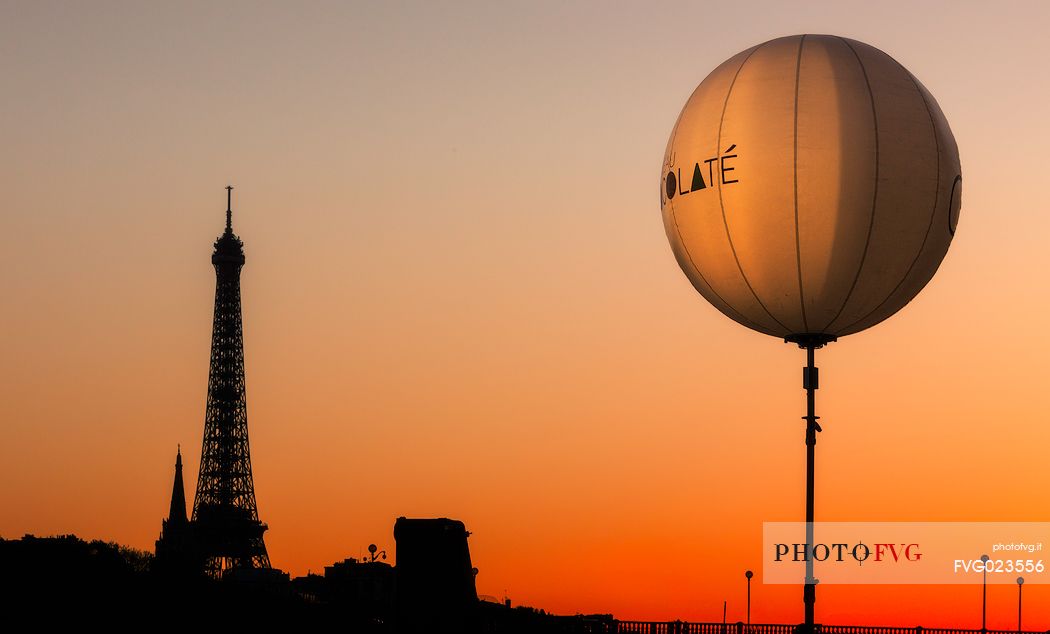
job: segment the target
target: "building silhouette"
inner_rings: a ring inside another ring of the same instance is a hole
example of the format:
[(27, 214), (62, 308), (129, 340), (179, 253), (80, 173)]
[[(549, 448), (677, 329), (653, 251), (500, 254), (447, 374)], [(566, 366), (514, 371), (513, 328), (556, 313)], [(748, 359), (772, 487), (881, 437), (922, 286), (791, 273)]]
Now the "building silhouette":
[(330, 603), (342, 607), (364, 619), (370, 619), (374, 622), (391, 622), (396, 592), (396, 572), (393, 566), (384, 562), (365, 559), (361, 560), (351, 557), (324, 567), (323, 581), (325, 590), (323, 598)]
[(252, 575), (251, 571), (267, 571), (271, 568), (263, 537), (267, 526), (259, 520), (252, 476), (248, 436), (240, 289), (240, 273), (245, 261), (242, 240), (232, 231), (232, 187), (227, 186), (226, 228), (215, 242), (211, 259), (216, 273), (216, 287), (205, 422), (199, 473), (191, 518), (186, 522), (185, 497), (182, 481), (181, 450), (176, 459), (176, 473), (168, 519), (163, 522), (161, 538), (157, 542), (157, 563), (160, 568), (195, 568), (215, 577)]
[(478, 599), (475, 583), (475, 572), (472, 566), (467, 541), (468, 533), (463, 522), (446, 518), (430, 519), (409, 519), (401, 517), (395, 521), (394, 534), (396, 543), (397, 631), (404, 633), (448, 634), (475, 631)]

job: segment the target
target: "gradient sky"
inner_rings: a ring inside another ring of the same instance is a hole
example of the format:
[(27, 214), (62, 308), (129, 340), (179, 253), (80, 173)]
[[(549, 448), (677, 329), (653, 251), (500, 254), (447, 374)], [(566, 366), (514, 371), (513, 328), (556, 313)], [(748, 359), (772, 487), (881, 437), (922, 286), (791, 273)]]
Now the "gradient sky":
[[(965, 185), (958, 234), (938, 274), (914, 302), (888, 321), (820, 351), (817, 520), (1050, 521), (1048, 355), (1050, 206), (1047, 202), (1050, 3), (574, 3), (4, 3), (0, 6), (0, 302), (0, 536), (74, 534), (152, 549), (168, 506), (176, 443), (183, 444), (189, 496), (195, 485), (203, 423), (214, 287), (210, 250), (223, 225), (226, 183), (236, 186), (234, 223), (248, 256), (242, 279), (249, 425), (256, 490), (272, 563), (296, 576), (364, 551), (370, 541), (393, 553), (392, 525), (397, 516), (459, 518), (467, 524), (480, 592), (559, 612), (612, 612), (621, 618), (719, 620), (726, 599), (730, 621), (744, 618), (744, 568), (759, 566), (762, 521), (803, 519), (802, 351), (730, 322), (700, 297), (677, 267), (664, 234), (657, 197), (661, 157), (674, 120), (689, 94), (713, 67), (751, 44), (794, 33), (834, 33), (877, 45), (909, 68), (936, 96), (959, 143)], [(821, 622), (980, 627), (979, 586), (821, 587), (816, 610)], [(755, 585), (753, 621), (801, 621), (801, 587)], [(1015, 628), (1016, 587), (989, 588), (989, 627)], [(1050, 589), (1026, 585), (1025, 629), (1050, 629)]]

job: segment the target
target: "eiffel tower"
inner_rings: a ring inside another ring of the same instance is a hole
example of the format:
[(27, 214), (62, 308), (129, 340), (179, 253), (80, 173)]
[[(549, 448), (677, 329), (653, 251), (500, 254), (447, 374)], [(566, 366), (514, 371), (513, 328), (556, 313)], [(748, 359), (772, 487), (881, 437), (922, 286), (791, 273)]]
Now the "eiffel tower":
[(216, 272), (216, 289), (207, 400), (201, 462), (191, 520), (198, 556), (202, 558), (207, 574), (217, 577), (232, 569), (271, 568), (263, 537), (267, 525), (259, 521), (250, 460), (247, 421), (240, 293), (240, 272), (245, 260), (242, 241), (232, 231), (232, 186), (227, 186), (228, 201), (225, 232), (215, 241), (212, 262)]

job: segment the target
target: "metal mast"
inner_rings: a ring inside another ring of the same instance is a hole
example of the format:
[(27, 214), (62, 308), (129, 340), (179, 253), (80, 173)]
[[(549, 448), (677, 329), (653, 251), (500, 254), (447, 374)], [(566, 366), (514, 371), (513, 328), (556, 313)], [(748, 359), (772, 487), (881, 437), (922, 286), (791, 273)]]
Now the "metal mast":
[(216, 273), (216, 289), (207, 400), (201, 462), (192, 515), (199, 547), (208, 573), (217, 577), (232, 568), (271, 568), (263, 539), (267, 526), (259, 521), (253, 483), (248, 439), (239, 276), (245, 260), (242, 241), (232, 232), (232, 186), (227, 186), (228, 200), (225, 231), (215, 242), (212, 260)]
[(819, 582), (814, 573), (814, 553), (815, 489), (815, 447), (817, 439), (817, 433), (823, 430), (817, 421), (821, 418), (815, 414), (815, 393), (819, 386), (819, 369), (815, 364), (815, 350), (836, 341), (835, 337), (821, 333), (791, 335), (784, 341), (796, 344), (807, 351), (807, 365), (803, 370), (803, 387), (807, 393), (807, 415), (802, 418), (807, 421), (806, 431), (807, 463), (806, 502), (806, 547), (804, 589), (803, 599), (804, 605), (804, 623), (801, 630), (802, 634), (812, 634), (817, 631), (815, 616), (816, 586)]

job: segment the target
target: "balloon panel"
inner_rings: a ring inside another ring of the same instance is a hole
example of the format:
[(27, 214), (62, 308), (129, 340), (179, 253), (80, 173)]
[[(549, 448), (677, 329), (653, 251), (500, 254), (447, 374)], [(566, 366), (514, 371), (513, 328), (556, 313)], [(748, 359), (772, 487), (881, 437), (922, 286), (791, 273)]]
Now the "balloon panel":
[[(696, 114), (679, 120), (669, 142), (663, 166), (661, 194), (665, 217), (665, 228), (677, 259), (696, 289), (709, 301), (726, 315), (749, 327), (772, 334), (777, 326), (763, 310), (741, 276), (725, 229), (714, 180), (714, 162), (706, 162), (699, 156), (718, 157), (718, 127), (700, 124), (706, 121), (719, 119), (725, 106), (725, 98), (740, 68), (754, 49), (750, 49), (732, 58), (715, 70), (692, 95), (683, 111)], [(676, 214), (677, 205), (687, 197), (697, 209), (681, 217)], [(681, 155), (671, 149), (679, 138), (684, 149)], [(689, 242), (678, 239), (679, 234), (693, 236)], [(707, 281), (717, 281), (717, 288)]]
[[(838, 271), (859, 271), (864, 255), (875, 187), (876, 141), (874, 113), (865, 75), (846, 42), (837, 38), (811, 40), (807, 38), (800, 64), (808, 71), (799, 75), (797, 122), (797, 189), (799, 266), (804, 283), (803, 317), (805, 332), (823, 332), (846, 301), (853, 287), (853, 278)], [(833, 210), (855, 210), (851, 213), (818, 213)], [(835, 90), (826, 94), (829, 86)]]
[[(781, 39), (758, 48), (740, 71), (727, 103), (721, 122), (721, 148), (726, 156), (737, 155), (728, 162), (733, 171), (719, 176), (718, 186), (728, 233), (735, 248), (741, 275), (747, 280), (755, 295), (779, 326), (794, 331), (804, 331), (800, 311), (800, 294), (797, 267), (782, 265), (796, 260), (793, 161), (795, 70), (799, 40)], [(753, 151), (762, 147), (777, 147), (785, 151)], [(726, 160), (720, 156), (720, 163), (725, 166)], [(733, 151), (724, 151), (735, 144)]]

